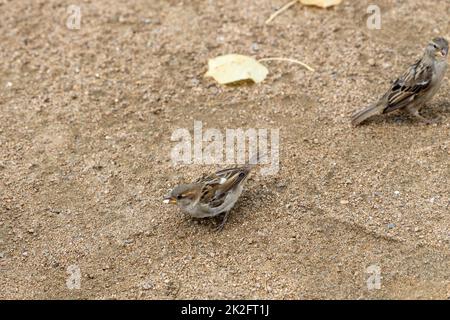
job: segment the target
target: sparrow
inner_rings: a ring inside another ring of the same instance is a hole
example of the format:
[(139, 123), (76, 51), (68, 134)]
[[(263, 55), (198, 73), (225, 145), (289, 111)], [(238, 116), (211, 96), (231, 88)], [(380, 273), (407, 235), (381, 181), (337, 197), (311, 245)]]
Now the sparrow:
[(429, 124), (434, 121), (422, 117), (419, 112), (420, 108), (433, 98), (440, 87), (448, 66), (447, 59), (449, 48), (448, 41), (442, 37), (436, 37), (430, 41), (425, 50), (423, 55), (417, 62), (410, 66), (406, 72), (401, 76), (395, 80), (389, 89), (377, 102), (354, 114), (351, 119), (352, 125), (356, 126), (368, 118), (377, 115), (389, 113), (397, 109), (401, 109), (405, 110), (414, 116)]
[(221, 170), (209, 175), (204, 176), (191, 183), (178, 185), (165, 196), (163, 202), (170, 204), (176, 204), (180, 209), (194, 218), (206, 218), (218, 216), (219, 214), (224, 213), (222, 221), (216, 229), (217, 231), (221, 231), (227, 221), (230, 212), (242, 193), (244, 185), (254, 165), (252, 164), (243, 165), (245, 166)]

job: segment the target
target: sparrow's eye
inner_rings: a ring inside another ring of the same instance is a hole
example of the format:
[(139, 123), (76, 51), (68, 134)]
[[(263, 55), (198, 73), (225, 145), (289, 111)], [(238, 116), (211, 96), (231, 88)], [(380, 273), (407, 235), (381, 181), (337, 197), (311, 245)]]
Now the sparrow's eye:
[(178, 201), (179, 200), (183, 198), (183, 194), (182, 196), (181, 194), (177, 196)]
[(240, 174), (239, 172), (239, 177), (242, 178), (246, 177), (245, 176), (245, 173), (241, 172)]

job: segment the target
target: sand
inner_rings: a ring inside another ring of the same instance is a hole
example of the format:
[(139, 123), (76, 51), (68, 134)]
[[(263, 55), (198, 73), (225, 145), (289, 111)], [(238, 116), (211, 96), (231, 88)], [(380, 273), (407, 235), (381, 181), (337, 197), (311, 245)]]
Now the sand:
[[(159, 299), (225, 298), (256, 299), (446, 299), (450, 297), (450, 164), (450, 87), (447, 75), (439, 93), (423, 112), (426, 117), (441, 117), (439, 125), (423, 125), (402, 112), (376, 118), (359, 128), (351, 128), (349, 116), (384, 93), (391, 81), (420, 56), (428, 40), (437, 35), (449, 36), (450, 3), (446, 0), (377, 1), (382, 13), (381, 30), (371, 30), (366, 27), (368, 1), (344, 1), (340, 6), (326, 10), (295, 5), (266, 26), (263, 22), (286, 1), (276, 0), (241, 1), (233, 0), (191, 1), (79, 1), (82, 17), (79, 31), (66, 28), (67, 8), (74, 1), (1, 1), (0, 8), (0, 299)], [(280, 130), (280, 170), (276, 175), (264, 176), (255, 170), (222, 233), (213, 232), (217, 220), (191, 220), (175, 207), (161, 203), (167, 189), (217, 169), (214, 165), (173, 166), (170, 158), (172, 133), (181, 127), (193, 131), (194, 121), (202, 121), (204, 128), (263, 128)], [(289, 62), (264, 62), (271, 72), (263, 83), (223, 86), (204, 76), (209, 58), (228, 53), (240, 53), (258, 58), (281, 57), (301, 60), (316, 69), (315, 73)]]

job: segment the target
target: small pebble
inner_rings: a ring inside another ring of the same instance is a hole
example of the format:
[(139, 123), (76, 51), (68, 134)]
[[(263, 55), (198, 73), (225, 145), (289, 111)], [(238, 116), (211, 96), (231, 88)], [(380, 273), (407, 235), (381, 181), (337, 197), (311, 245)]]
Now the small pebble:
[(146, 282), (142, 284), (142, 289), (145, 290), (149, 290), (153, 288), (153, 284), (149, 281)]
[(281, 182), (277, 184), (276, 187), (279, 188), (285, 188), (286, 187), (286, 183), (285, 182)]
[(252, 43), (251, 48), (251, 49), (253, 52), (257, 52), (259, 49), (259, 45), (256, 43)]
[(191, 86), (196, 87), (198, 86), (200, 82), (197, 78), (194, 78), (190, 80), (190, 82)]

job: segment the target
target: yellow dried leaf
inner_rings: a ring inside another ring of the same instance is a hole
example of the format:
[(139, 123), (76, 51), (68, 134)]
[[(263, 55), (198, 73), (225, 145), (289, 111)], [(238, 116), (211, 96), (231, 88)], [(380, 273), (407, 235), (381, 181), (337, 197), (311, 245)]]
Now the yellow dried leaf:
[(247, 56), (235, 54), (229, 54), (210, 59), (208, 62), (208, 72), (205, 74), (212, 77), (221, 84), (227, 84), (243, 80), (251, 79), (256, 83), (262, 82), (266, 77), (268, 73), (268, 69), (253, 58)]
[(340, 4), (343, 1), (341, 0), (300, 0), (301, 3), (305, 5), (309, 5), (316, 6), (323, 8), (327, 8), (332, 6)]

